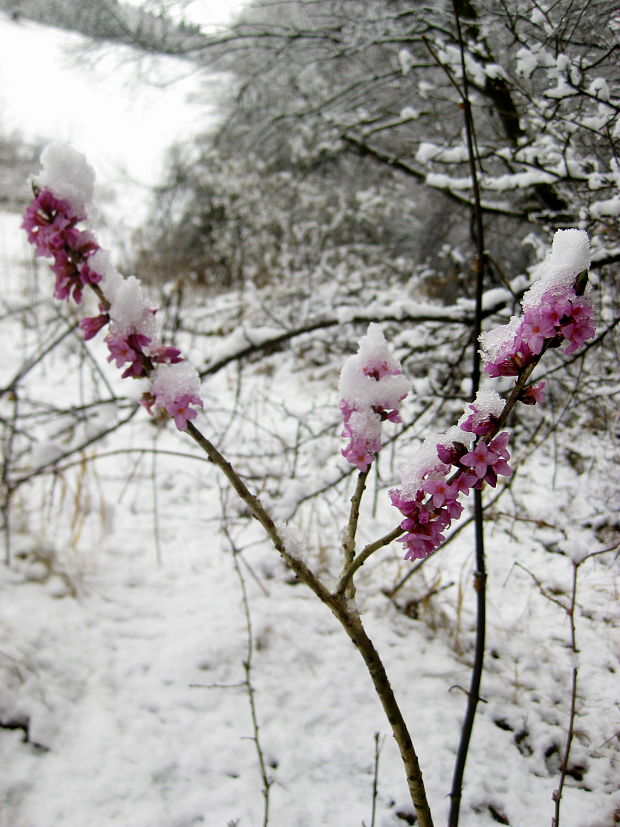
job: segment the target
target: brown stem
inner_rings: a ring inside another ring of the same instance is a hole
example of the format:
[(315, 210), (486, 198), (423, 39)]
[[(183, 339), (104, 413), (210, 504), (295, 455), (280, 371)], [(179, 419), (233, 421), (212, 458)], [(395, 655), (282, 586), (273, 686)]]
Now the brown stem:
[(347, 609), (346, 599), (342, 596), (334, 598), (330, 607), (363, 658), (390, 725), (406, 771), (408, 785), (412, 802), (415, 809), (419, 827), (433, 827), (432, 817), (426, 795), (421, 769), (411, 738), (380, 657), (365, 630), (358, 614)]
[(289, 552), (272, 518), (260, 501), (248, 488), (231, 464), (218, 450), (196, 427), (192, 422), (187, 422), (187, 432), (207, 455), (212, 462), (222, 471), (233, 488), (242, 501), (247, 505), (252, 515), (261, 525), (278, 552), (302, 582), (309, 586), (316, 595), (324, 602), (328, 602), (331, 597), (330, 592), (316, 577), (303, 561)]
[(187, 432), (202, 449), (213, 463), (222, 470), (235, 491), (264, 529), (277, 550), (295, 573), (335, 615), (363, 658), (396, 740), (406, 772), (408, 786), (420, 827), (433, 827), (432, 819), (417, 755), (410, 735), (392, 689), (380, 657), (365, 630), (359, 614), (344, 594), (332, 595), (305, 564), (286, 549), (285, 544), (272, 519), (258, 498), (252, 494), (231, 464), (217, 449), (190, 421), (187, 425)]
[[(343, 572), (349, 569), (354, 559), (355, 553), (355, 542), (361, 502), (370, 468), (370, 465), (366, 470), (359, 473), (355, 491), (351, 499), (351, 508), (343, 545), (344, 558), (343, 559)], [(348, 598), (353, 598), (355, 595), (355, 588), (351, 577), (349, 577), (345, 586)]]
[[(409, 732), (395, 697), (380, 657), (365, 630), (353, 600), (344, 594), (332, 594), (301, 559), (287, 549), (283, 538), (272, 518), (257, 496), (252, 493), (233, 466), (190, 420), (186, 425), (186, 432), (206, 454), (209, 460), (221, 470), (236, 493), (262, 527), (278, 552), (301, 581), (310, 588), (323, 603), (330, 608), (362, 656), (391, 727), (400, 752), (405, 769), (412, 802), (416, 812), (419, 827), (433, 827), (432, 819), (419, 763)], [(345, 553), (352, 562), (354, 555), (354, 540), (359, 510), (359, 505), (365, 482), (365, 475), (361, 474), (353, 500)], [(98, 285), (91, 285), (104, 307), (109, 307), (104, 295)]]
[(355, 558), (351, 560), (349, 565), (343, 573), (336, 587), (336, 594), (343, 594), (349, 582), (355, 573), (373, 553), (389, 544), (400, 536), (404, 531), (400, 525), (390, 532), (374, 542), (367, 545)]

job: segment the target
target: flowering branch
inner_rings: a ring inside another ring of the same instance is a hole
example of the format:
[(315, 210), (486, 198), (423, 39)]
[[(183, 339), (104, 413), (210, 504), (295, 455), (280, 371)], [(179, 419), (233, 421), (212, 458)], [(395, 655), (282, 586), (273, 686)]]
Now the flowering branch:
[[(25, 214), (23, 225), (38, 254), (53, 259), (52, 269), (56, 276), (55, 297), (80, 304), (84, 287), (92, 288), (99, 301), (99, 315), (81, 320), (80, 327), (86, 340), (107, 326), (108, 361), (115, 361), (117, 368), (128, 364), (122, 378), (148, 379), (150, 385), (141, 402), (150, 414), (154, 406), (173, 417), (178, 429), (186, 432), (221, 471), (291, 569), (333, 613), (362, 656), (391, 727), (401, 755), (413, 804), (421, 827), (432, 827), (433, 823), (418, 760), (411, 737), (379, 655), (367, 634), (353, 602), (342, 594), (332, 594), (294, 551), (288, 548), (280, 530), (257, 496), (252, 493), (233, 466), (192, 422), (203, 403), (198, 393), (199, 379), (195, 370), (185, 362), (176, 348), (164, 346), (157, 338), (156, 312), (145, 303), (138, 280), (133, 277), (125, 279), (113, 268), (108, 257), (89, 233), (76, 227), (86, 216), (86, 205), (92, 197), (94, 174), (82, 155), (66, 148), (51, 146), (42, 154), (43, 170), (34, 189), (35, 198)], [(402, 376), (392, 363), (381, 361), (369, 367), (366, 378), (389, 391), (386, 408), (381, 402), (357, 415), (352, 405), (349, 411), (350, 456), (355, 458), (361, 472), (356, 495), (353, 499), (345, 548), (346, 560), (353, 558), (357, 519), (368, 466), (379, 447), (376, 424), (387, 418), (398, 421), (397, 406), (404, 393)], [(368, 435), (358, 430), (364, 423), (371, 429)], [(379, 331), (374, 331), (375, 340), (383, 338)]]
[(187, 433), (223, 474), (294, 574), (332, 611), (362, 656), (394, 734), (406, 772), (411, 798), (421, 827), (433, 827), (418, 757), (379, 655), (366, 632), (355, 605), (353, 576), (370, 555), (397, 538), (406, 545), (406, 559), (426, 559), (444, 540), (442, 533), (463, 510), (459, 497), (497, 483), (498, 475), (510, 476), (508, 433), (501, 430), (517, 400), (531, 405), (542, 400), (542, 386), (526, 386), (543, 352), (568, 340), (569, 354), (594, 334), (589, 304), (583, 296), (589, 255), (586, 233), (574, 230), (558, 232), (540, 279), (524, 297), (524, 315), (496, 331), (482, 336), (483, 356), (489, 376), (516, 376), (515, 387), (505, 402), (492, 390), (480, 390), (457, 424), (444, 435), (429, 436), (418, 453), (404, 463), (401, 488), (391, 491), (392, 501), (405, 517), (399, 526), (355, 555), (355, 542), (361, 502), (369, 469), (381, 446), (382, 422), (401, 423), (399, 409), (409, 387), (377, 324), (371, 324), (355, 355), (346, 360), (340, 378), (341, 408), (347, 445), (342, 453), (360, 471), (343, 543), (343, 570), (335, 591), (331, 592), (306, 564), (296, 543), (290, 541), (237, 471), (193, 422), (204, 403), (199, 394), (200, 377), (175, 348), (161, 343), (156, 311), (145, 301), (139, 280), (121, 276), (90, 233), (80, 228), (92, 195), (94, 175), (82, 155), (63, 148), (49, 147), (43, 152), (43, 170), (34, 187), (34, 200), (25, 213), (23, 226), (38, 255), (52, 259), (56, 299), (81, 303), (85, 288), (92, 290), (99, 304), (99, 314), (79, 321), (84, 339), (91, 339), (104, 329), (109, 361), (124, 369), (121, 376), (147, 382), (141, 403), (150, 414), (154, 407), (173, 418), (177, 428)]

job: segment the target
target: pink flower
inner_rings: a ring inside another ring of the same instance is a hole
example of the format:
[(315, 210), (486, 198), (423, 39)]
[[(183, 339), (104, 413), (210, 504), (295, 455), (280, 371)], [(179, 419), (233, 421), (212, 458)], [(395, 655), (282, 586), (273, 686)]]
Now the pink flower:
[(79, 305), (84, 285), (98, 282), (102, 277), (89, 268), (86, 261), (99, 248), (89, 232), (77, 229), (76, 224), (84, 217), (73, 212), (69, 202), (56, 198), (49, 190), (45, 189), (36, 195), (33, 201), (25, 212), (22, 227), (26, 229), (29, 241), (34, 244), (36, 255), (54, 258), (54, 263), (50, 266), (56, 276), (54, 296), (62, 300), (73, 300)]
[(510, 437), (509, 432), (502, 432), (495, 437), (489, 444), (490, 453), (495, 454), (497, 458), (491, 464), (495, 474), (500, 474), (504, 476), (511, 476), (512, 470), (509, 466), (510, 454), (507, 447)]
[(398, 361), (391, 355), (384, 337), (378, 325), (371, 324), (366, 335), (360, 340), (358, 352), (344, 362), (340, 377), (340, 408), (344, 422), (344, 428), (341, 435), (349, 440), (349, 444), (340, 453), (361, 471), (366, 471), (381, 447), (381, 426), (384, 421), (401, 422), (399, 408), (408, 391), (408, 382), (402, 375)]
[(150, 357), (152, 358), (153, 362), (167, 364), (174, 364), (183, 361), (180, 350), (174, 347), (161, 345), (159, 345), (150, 349)]
[(517, 398), (525, 404), (530, 405), (536, 404), (542, 402), (544, 398), (544, 390), (545, 382), (542, 382), (537, 385), (531, 385), (523, 389)]
[(341, 452), (345, 459), (350, 463), (358, 468), (362, 472), (367, 470), (381, 446), (380, 439), (370, 437), (351, 428), (347, 422), (341, 436), (349, 437), (349, 443)]
[(136, 358), (136, 354), (129, 344), (125, 336), (109, 333), (105, 340), (109, 351), (108, 362), (114, 361), (117, 368), (119, 368), (128, 361), (132, 361)]
[(454, 500), (458, 494), (458, 489), (453, 483), (449, 483), (443, 478), (438, 480), (429, 480), (424, 482), (422, 490), (432, 495), (432, 502), (434, 506), (439, 507), (443, 506), (448, 501)]
[(554, 325), (549, 318), (536, 309), (528, 309), (525, 313), (519, 329), (519, 335), (523, 343), (525, 343), (531, 353), (535, 355), (539, 354), (542, 350), (545, 339), (553, 338), (556, 333)]
[(83, 337), (86, 340), (93, 338), (105, 325), (109, 323), (110, 318), (108, 313), (103, 313), (94, 317), (85, 317), (79, 322), (79, 326), (82, 331)]
[(560, 330), (563, 336), (568, 339), (570, 343), (566, 350), (567, 354), (572, 353), (580, 347), (589, 339), (595, 335), (595, 329), (591, 322), (592, 311), (586, 299), (581, 298), (573, 300), (570, 312), (563, 318)]
[[(115, 363), (118, 368), (127, 365), (122, 377), (152, 377), (151, 391), (144, 393), (141, 402), (150, 414), (155, 405), (173, 417), (177, 428), (185, 431), (188, 422), (197, 417), (197, 409), (205, 404), (197, 393), (200, 378), (192, 367), (184, 363), (179, 349), (150, 340), (156, 328), (149, 323), (155, 311), (142, 306), (140, 288), (136, 279), (122, 279), (119, 274), (114, 274), (115, 295), (111, 306), (106, 300), (99, 308), (99, 315), (81, 319), (79, 326), (85, 339), (91, 339), (105, 326), (111, 322), (112, 326), (105, 339), (109, 352), (108, 361)], [(56, 277), (54, 292), (56, 298), (81, 302), (84, 286), (97, 284), (104, 280), (102, 274), (90, 264), (92, 257), (100, 248), (90, 233), (77, 226), (86, 217), (68, 201), (56, 197), (48, 188), (37, 192), (25, 212), (22, 224), (37, 255), (49, 257), (53, 260), (50, 266)], [(144, 325), (139, 320), (140, 315), (149, 317)], [(118, 293), (123, 293), (121, 302)], [(101, 266), (105, 267), (105, 256)]]
[(491, 415), (484, 417), (479, 411), (476, 405), (472, 404), (468, 405), (472, 412), (460, 426), (461, 430), (481, 436), (491, 433), (495, 428), (497, 417)]
[(509, 476), (512, 472), (507, 462), (511, 457), (506, 447), (509, 440), (508, 432), (502, 432), (488, 444), (483, 439), (477, 443), (472, 451), (463, 456), (461, 461), (464, 466), (472, 468), (479, 480), (484, 480), (494, 488), (498, 474)]
[(194, 405), (202, 408), (204, 404), (202, 400), (198, 395), (192, 394), (183, 394), (175, 398), (173, 402), (166, 405), (165, 410), (173, 417), (176, 427), (180, 430), (186, 430), (187, 426), (187, 422), (193, 419), (197, 416), (197, 411), (189, 406)]
[(543, 303), (541, 306), (541, 315), (544, 320), (555, 328), (559, 327), (562, 320), (565, 315), (570, 312), (571, 304), (567, 299), (556, 299), (551, 297), (547, 300), (543, 299)]
[(109, 352), (108, 361), (114, 361), (117, 368), (129, 362), (129, 367), (122, 373), (122, 378), (132, 377), (136, 378), (146, 376), (152, 367), (149, 357), (143, 351), (149, 346), (151, 339), (142, 333), (131, 333), (125, 336), (111, 333), (105, 339)]
[(528, 307), (516, 327), (514, 336), (502, 344), (493, 357), (486, 360), (485, 371), (492, 377), (503, 375), (517, 375), (546, 347), (559, 347), (564, 337), (570, 341), (565, 353), (572, 353), (595, 334), (595, 329), (591, 322), (592, 310), (589, 301), (573, 288), (567, 286), (562, 295), (558, 295), (552, 290), (542, 295), (539, 307)]
[(139, 403), (147, 410), (150, 415), (154, 414), (152, 409), (156, 402), (156, 397), (152, 393), (147, 391), (143, 393)]
[(492, 451), (484, 440), (480, 440), (476, 445), (473, 450), (464, 455), (461, 460), (462, 464), (473, 469), (477, 477), (481, 479), (485, 476), (488, 466), (498, 459), (498, 456)]
[(437, 455), (441, 462), (447, 465), (452, 465), (459, 466), (461, 458), (467, 451), (467, 447), (463, 444), (459, 442), (453, 442), (445, 445), (441, 444), (437, 444)]
[(45, 189), (37, 194), (25, 212), (21, 227), (26, 230), (29, 242), (35, 246), (36, 255), (45, 257), (53, 255), (54, 250), (65, 245), (63, 233), (74, 226), (82, 217), (73, 215), (68, 201), (57, 199), (49, 189)]
[[(390, 491), (391, 502), (406, 517), (401, 523), (401, 527), (405, 533), (398, 541), (404, 543), (406, 548), (405, 559), (421, 559), (434, 552), (445, 539), (443, 531), (450, 527), (452, 520), (461, 517), (463, 506), (457, 501), (462, 489), (458, 481), (460, 474), (450, 482), (444, 477), (422, 479), (420, 488), (411, 496), (397, 489)], [(440, 473), (434, 469), (433, 474)]]
[(395, 367), (390, 368), (387, 360), (380, 360), (372, 359), (363, 366), (363, 373), (378, 381), (385, 376), (392, 375), (399, 375), (401, 371)]

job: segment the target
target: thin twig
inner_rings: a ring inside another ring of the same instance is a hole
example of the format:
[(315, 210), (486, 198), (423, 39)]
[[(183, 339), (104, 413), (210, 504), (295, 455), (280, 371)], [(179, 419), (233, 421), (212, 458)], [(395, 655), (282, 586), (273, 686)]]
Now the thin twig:
[[(571, 672), (571, 698), (566, 737), (560, 771), (560, 777), (558, 785), (552, 796), (554, 804), (554, 814), (552, 818), (552, 827), (560, 827), (560, 809), (563, 790), (568, 772), (570, 752), (574, 735), (574, 727), (576, 715), (576, 706), (578, 682), (578, 669), (577, 658), (579, 651), (577, 644), (575, 615), (576, 605), (578, 574), (579, 568), (583, 563), (592, 558), (617, 549), (620, 543), (616, 543), (611, 547), (592, 552), (577, 560), (573, 560), (572, 584), (570, 602), (568, 606), (560, 604), (567, 614), (569, 620), (570, 636), (570, 647), (573, 659), (573, 666)], [(549, 599), (554, 599), (545, 590), (543, 594)], [(558, 603), (557, 599), (552, 601)]]
[(156, 445), (158, 434), (156, 430), (153, 440), (153, 448), (151, 456), (151, 483), (152, 495), (153, 517), (153, 527), (156, 555), (156, 562), (159, 567), (162, 563), (162, 554), (159, 515), (157, 467), (158, 453)]
[(561, 766), (558, 786), (551, 797), (554, 803), (554, 814), (552, 820), (552, 827), (560, 827), (560, 808), (563, 790), (568, 770), (568, 765), (574, 732), (574, 725), (576, 714), (576, 707), (578, 676), (577, 656), (578, 650), (576, 641), (575, 612), (577, 588), (577, 578), (579, 563), (574, 561), (573, 564), (571, 598), (569, 607), (566, 609), (570, 626), (570, 647), (574, 660), (571, 672), (571, 683), (570, 706), (567, 730)]
[(374, 737), (375, 746), (374, 755), (374, 766), (372, 792), (372, 803), (370, 827), (375, 827), (376, 806), (378, 790), (378, 776), (379, 760), (382, 744), (379, 732), (375, 732)]
[[(360, 471), (358, 477), (355, 491), (351, 499), (351, 507), (346, 531), (343, 544), (343, 573), (349, 571), (353, 562), (355, 554), (355, 545), (356, 535), (362, 496), (364, 492), (367, 478), (371, 465), (364, 471)], [(349, 598), (355, 597), (355, 589), (351, 574), (347, 579), (346, 583), (343, 589)]]
[(386, 546), (401, 535), (404, 530), (400, 525), (390, 532), (372, 543), (368, 544), (350, 563), (347, 569), (343, 573), (336, 587), (335, 593), (340, 594), (344, 593), (351, 579), (355, 573), (374, 552)]
[(243, 663), (245, 677), (244, 684), (247, 692), (253, 729), (253, 740), (255, 745), (261, 778), (263, 801), (263, 827), (268, 827), (269, 820), (270, 792), (273, 780), (268, 774), (260, 737), (260, 731), (255, 696), (255, 691), (252, 681), (254, 642), (252, 622), (246, 584), (238, 559), (240, 552), (231, 535), (227, 525), (224, 521), (224, 532), (231, 547), (234, 567), (241, 589), (242, 603), (245, 621), (247, 641), (246, 656)]

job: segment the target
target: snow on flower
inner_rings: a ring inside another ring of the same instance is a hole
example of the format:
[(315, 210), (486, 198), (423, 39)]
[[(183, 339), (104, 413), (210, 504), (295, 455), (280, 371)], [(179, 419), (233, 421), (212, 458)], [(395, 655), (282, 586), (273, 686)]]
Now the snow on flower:
[(490, 433), (494, 430), (495, 424), (500, 415), (503, 408), (504, 402), (497, 392), (490, 389), (479, 390), (473, 403), (468, 405), (470, 412), (465, 412), (458, 423), (459, 427), (464, 431), (478, 435), (482, 435)]
[(80, 214), (74, 212), (69, 201), (58, 198), (49, 188), (37, 192), (32, 202), (26, 210), (21, 227), (26, 230), (29, 242), (34, 245), (36, 256), (54, 259), (51, 268), (56, 277), (54, 292), (55, 297), (61, 300), (72, 300), (80, 304), (84, 287), (89, 284), (97, 284), (102, 278), (89, 264), (89, 259), (99, 248), (94, 239), (88, 232), (78, 229), (77, 225), (82, 219)]
[(570, 229), (557, 231), (554, 237), (552, 247), (541, 267), (539, 278), (525, 294), (522, 301), (524, 312), (521, 317), (513, 317), (508, 324), (480, 336), (485, 369), (491, 377), (517, 375), (526, 367), (547, 347), (557, 346), (568, 340), (567, 353), (572, 353), (596, 333), (592, 321), (592, 309), (588, 299), (583, 296), (587, 271), (590, 263), (590, 251), (586, 231)]
[(148, 400), (149, 405), (154, 405), (174, 418), (175, 424), (179, 430), (185, 430), (188, 422), (197, 416), (197, 408), (203, 408), (203, 402), (199, 394), (200, 380), (196, 370), (185, 361), (172, 364), (160, 364), (154, 368), (151, 378), (151, 392), (152, 398)]
[[(405, 559), (423, 558), (434, 552), (445, 539), (444, 532), (462, 511), (459, 496), (468, 494), (471, 488), (480, 489), (485, 483), (495, 488), (498, 475), (510, 476), (509, 433), (497, 433), (504, 405), (500, 396), (492, 390), (482, 389), (467, 407), (456, 427), (443, 436), (434, 435), (426, 439), (416, 454), (402, 465), (401, 487), (390, 492), (391, 501), (404, 517), (401, 527), (405, 533), (399, 539), (406, 547)], [(492, 376), (519, 376), (528, 365), (532, 365), (545, 348), (557, 346), (568, 340), (566, 352), (570, 354), (595, 334), (591, 319), (593, 310), (584, 295), (590, 258), (587, 234), (579, 230), (556, 231), (551, 249), (540, 269), (539, 278), (524, 296), (522, 317), (513, 316), (509, 323), (482, 335), (481, 342), (486, 371)], [(535, 404), (543, 399), (544, 382), (521, 389), (517, 398), (525, 404)], [(466, 434), (472, 434), (480, 438), (471, 445)]]
[(343, 456), (361, 471), (366, 471), (381, 446), (381, 423), (386, 420), (400, 423), (399, 407), (409, 390), (409, 383), (402, 373), (399, 361), (391, 355), (385, 339), (378, 324), (371, 323), (365, 336), (360, 340), (358, 352), (344, 362), (340, 377), (340, 407), (344, 421), (342, 436), (348, 438), (349, 443), (342, 451)]
[(36, 180), (38, 187), (42, 190), (47, 189), (54, 193), (57, 198), (66, 200), (70, 205), (73, 213), (85, 218), (87, 210), (92, 203), (95, 180), (95, 173), (83, 154), (64, 144), (53, 143), (46, 146), (41, 155), (42, 170)]
[[(486, 484), (496, 487), (498, 475), (510, 476), (509, 433), (498, 431), (504, 403), (495, 391), (482, 389), (467, 407), (456, 426), (446, 434), (427, 437), (418, 451), (402, 465), (401, 487), (390, 492), (391, 501), (404, 517), (401, 527), (405, 533), (397, 540), (406, 546), (405, 559), (423, 558), (434, 552), (445, 539), (445, 531), (463, 510), (458, 498)], [(566, 230), (555, 233), (552, 248), (540, 269), (539, 279), (523, 297), (523, 316), (512, 318), (509, 323), (480, 336), (486, 371), (492, 376), (519, 376), (545, 349), (568, 341), (567, 353), (571, 353), (594, 335), (591, 305), (584, 295), (591, 254), (586, 233), (578, 230)], [(521, 389), (517, 398), (526, 404), (535, 404), (543, 399), (544, 382)], [(467, 434), (480, 438), (471, 445)]]
[[(510, 457), (507, 447), (509, 436), (505, 431), (491, 439), (504, 403), (494, 391), (481, 390), (461, 418), (458, 425), (451, 428), (444, 434), (429, 435), (415, 453), (401, 465), (401, 487), (390, 491), (391, 502), (400, 511), (404, 518), (400, 525), (405, 533), (397, 540), (405, 545), (405, 560), (422, 559), (434, 552), (445, 539), (444, 531), (461, 515), (464, 506), (458, 501), (461, 495), (467, 496), (472, 488), (481, 488), (485, 482), (495, 488), (498, 474), (509, 476), (512, 472), (508, 464)], [(471, 433), (484, 435), (472, 447), (468, 447)]]
[(115, 333), (125, 336), (131, 333), (138, 333), (151, 339), (157, 335), (157, 324), (155, 316), (155, 311), (147, 301), (144, 295), (140, 281), (134, 276), (129, 276), (123, 280), (117, 289), (110, 307), (110, 316), (114, 323)]
[(140, 281), (134, 276), (125, 278), (115, 268), (108, 253), (100, 248), (93, 236), (79, 225), (84, 221), (93, 196), (95, 176), (84, 155), (66, 146), (52, 144), (43, 151), (41, 158), (43, 168), (35, 182), (33, 200), (26, 210), (22, 224), (37, 255), (52, 259), (50, 266), (56, 277), (54, 294), (57, 299), (81, 303), (84, 287), (91, 286), (99, 299), (99, 315), (86, 317), (80, 321), (79, 326), (85, 339), (91, 339), (107, 326), (108, 361), (113, 361), (118, 368), (125, 367), (121, 377), (151, 378), (151, 388), (141, 400), (150, 413), (154, 405), (172, 416), (178, 429), (184, 430), (203, 405), (199, 392), (200, 381), (195, 369), (183, 361), (180, 350), (160, 342), (156, 313), (144, 295)]

